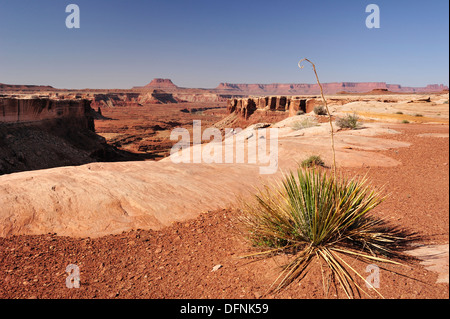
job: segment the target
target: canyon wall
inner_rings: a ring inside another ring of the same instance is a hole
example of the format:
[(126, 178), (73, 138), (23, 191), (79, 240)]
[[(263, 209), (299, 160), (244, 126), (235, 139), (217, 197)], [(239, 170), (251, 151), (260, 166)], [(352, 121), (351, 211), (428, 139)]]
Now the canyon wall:
[(107, 144), (105, 139), (95, 133), (94, 117), (96, 112), (91, 109), (89, 100), (82, 99), (74, 100), (59, 100), (36, 98), (22, 98), (0, 97), (0, 175), (24, 171), (51, 168), (61, 166), (68, 166), (79, 165), (101, 161), (140, 160), (136, 155), (123, 152)]
[(304, 113), (308, 113), (312, 111), (317, 104), (320, 103), (315, 97), (307, 98), (296, 96), (266, 96), (264, 97), (240, 98), (232, 98), (227, 100), (227, 109), (229, 113), (235, 113), (247, 119), (257, 110), (264, 111), (274, 111), (289, 112), (289, 116), (294, 116), (300, 111)]
[(34, 98), (23, 99), (13, 98), (0, 98), (0, 123), (13, 124), (17, 124), (34, 123), (48, 121), (67, 121), (76, 124), (81, 129), (88, 129), (94, 131), (94, 120), (91, 112), (90, 101), (82, 99), (74, 100), (58, 100)]

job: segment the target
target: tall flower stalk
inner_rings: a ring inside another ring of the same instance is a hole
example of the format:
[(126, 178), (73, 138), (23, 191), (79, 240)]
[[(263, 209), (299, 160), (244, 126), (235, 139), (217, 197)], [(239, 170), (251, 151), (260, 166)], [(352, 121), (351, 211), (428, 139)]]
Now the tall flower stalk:
[(315, 64), (305, 57), (304, 59), (300, 60), (298, 64), (299, 68), (303, 69), (304, 66), (301, 64), (304, 60), (305, 61), (309, 62), (312, 66), (316, 77), (316, 80), (319, 86), (321, 94), (322, 99), (328, 115), (330, 127), (331, 129), (331, 145), (333, 156), (333, 163), (332, 167), (333, 171), (333, 175), (336, 176), (336, 161), (335, 148), (334, 137), (334, 133), (331, 114), (328, 107), (323, 91), (323, 88), (319, 80), (319, 78), (316, 69)]

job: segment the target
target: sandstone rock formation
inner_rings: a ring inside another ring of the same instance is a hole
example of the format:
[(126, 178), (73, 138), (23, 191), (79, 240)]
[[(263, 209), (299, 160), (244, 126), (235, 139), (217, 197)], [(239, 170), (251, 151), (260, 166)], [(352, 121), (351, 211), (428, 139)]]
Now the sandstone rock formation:
[[(95, 108), (96, 107), (107, 107), (122, 106), (137, 105), (140, 94), (138, 93), (122, 92), (124, 93), (100, 93), (88, 94), (81, 97), (92, 100), (91, 106)], [(60, 98), (64, 98), (64, 96), (60, 96)]]
[(155, 88), (155, 90), (148, 92), (144, 92), (140, 94), (137, 100), (138, 100), (139, 104), (160, 104), (177, 103), (182, 101), (179, 99), (174, 98), (173, 94), (169, 93), (164, 92), (166, 91), (160, 90), (156, 90)]
[[(328, 141), (328, 125), (324, 125), (300, 132), (292, 131), (288, 122), (279, 124), (278, 172), (274, 175), (259, 175), (261, 165), (266, 167), (268, 163), (250, 163), (208, 164), (174, 163), (170, 157), (157, 162), (153, 161), (122, 163), (95, 163), (74, 167), (60, 167), (52, 169), (0, 176), (0, 237), (18, 234), (45, 234), (49, 232), (64, 236), (96, 237), (132, 229), (159, 229), (176, 221), (181, 221), (198, 216), (201, 212), (225, 207), (235, 202), (235, 195), (250, 195), (261, 181), (279, 176), (283, 170), (296, 167), (299, 160), (312, 154), (319, 154), (328, 162), (332, 159)], [(409, 144), (393, 140), (379, 138), (368, 135), (388, 134), (389, 130), (374, 125), (369, 128), (357, 132), (349, 131), (338, 132), (336, 136), (336, 145), (338, 165), (349, 166), (373, 165), (378, 166), (397, 166), (398, 162), (387, 156), (375, 151), (409, 146)], [(270, 142), (271, 137), (265, 130), (249, 128), (234, 136), (254, 133), (252, 138)], [(208, 147), (208, 143), (191, 146), (192, 153)], [(255, 154), (248, 150), (248, 156)]]
[(106, 140), (95, 133), (94, 117), (95, 111), (90, 108), (90, 101), (82, 99), (74, 100), (58, 100), (34, 98), (0, 98), (0, 175), (15, 172), (71, 165), (80, 165), (97, 161), (122, 160), (130, 159), (138, 160), (137, 156), (118, 151), (113, 147), (106, 144)]
[(134, 89), (142, 89), (140, 88), (147, 89), (152, 89), (150, 90), (157, 89), (178, 89), (178, 86), (177, 86), (169, 79), (155, 78), (148, 84), (142, 87), (134, 87)]
[(306, 113), (313, 111), (315, 105), (322, 103), (317, 98), (313, 97), (308, 98), (296, 96), (266, 96), (264, 97), (236, 98), (228, 99), (227, 103), (227, 107), (229, 114), (234, 112), (246, 119), (247, 119), (256, 111), (276, 111), (289, 112), (289, 116), (295, 116), (299, 111)]
[(22, 99), (12, 98), (0, 98), (0, 123), (6, 123), (23, 124), (35, 122), (52, 121), (59, 121), (70, 122), (70, 125), (82, 129), (95, 130), (93, 118), (91, 112), (90, 102), (84, 99), (74, 100), (58, 100), (44, 99), (26, 98)]

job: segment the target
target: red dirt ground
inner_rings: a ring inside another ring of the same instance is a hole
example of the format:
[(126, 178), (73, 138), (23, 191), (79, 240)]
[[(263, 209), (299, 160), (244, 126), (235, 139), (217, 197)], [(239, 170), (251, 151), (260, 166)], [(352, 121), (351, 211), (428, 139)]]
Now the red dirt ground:
[[(347, 298), (342, 290), (332, 288), (325, 295), (320, 267), (317, 263), (300, 283), (296, 282), (280, 293), (264, 295), (266, 290), (277, 276), (279, 264), (286, 258), (281, 256), (270, 260), (256, 261), (238, 258), (252, 249), (236, 232), (235, 212), (231, 207), (217, 211), (204, 213), (196, 219), (173, 225), (160, 231), (139, 230), (94, 239), (61, 237), (51, 234), (39, 236), (16, 236), (8, 238), (0, 238), (0, 298), (150, 298), (154, 299), (173, 298), (283, 298), (290, 299)], [(424, 236), (422, 243), (433, 244), (447, 244), (449, 240), (449, 138), (417, 137), (421, 133), (448, 133), (448, 126), (438, 125), (403, 124), (390, 127), (401, 131), (400, 135), (388, 137), (413, 143), (410, 147), (382, 152), (402, 162), (401, 166), (390, 168), (371, 168), (367, 176), (376, 187), (384, 186), (393, 195), (376, 209), (375, 213)], [(449, 284), (436, 284), (437, 274), (426, 269), (415, 260), (410, 266), (384, 266), (400, 274), (395, 274), (381, 269), (380, 292), (386, 298), (449, 298)], [(77, 289), (66, 289), (65, 280), (68, 275), (65, 270), (68, 264), (77, 264), (80, 269), (81, 287)], [(349, 260), (352, 267), (364, 274), (367, 266), (363, 262)], [(363, 176), (368, 169), (345, 169), (345, 173)], [(213, 267), (220, 264), (221, 268), (213, 272)], [(372, 291), (372, 298), (379, 298)]]

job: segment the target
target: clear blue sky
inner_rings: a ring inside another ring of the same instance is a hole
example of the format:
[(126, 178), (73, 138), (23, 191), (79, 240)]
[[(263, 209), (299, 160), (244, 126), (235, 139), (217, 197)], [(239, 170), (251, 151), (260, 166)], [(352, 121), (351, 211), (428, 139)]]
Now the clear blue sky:
[[(0, 83), (51, 85), (60, 88), (128, 88), (146, 84), (156, 77), (171, 78), (178, 86), (213, 88), (221, 82), (242, 83), (315, 83), (311, 67), (300, 70), (296, 63), (305, 56), (315, 62), (322, 82), (342, 82), (376, 81), (409, 86), (423, 86), (427, 84), (449, 84), (449, 0), (420, 1), (416, 0), (339, 0), (328, 1), (312, 0), (222, 0), (131, 0), (127, 1), (107, 0), (0, 0)], [(366, 5), (374, 3), (380, 7), (381, 29), (369, 29), (365, 27)], [(67, 29), (65, 7), (71, 3), (79, 5), (81, 12), (81, 29)]]

